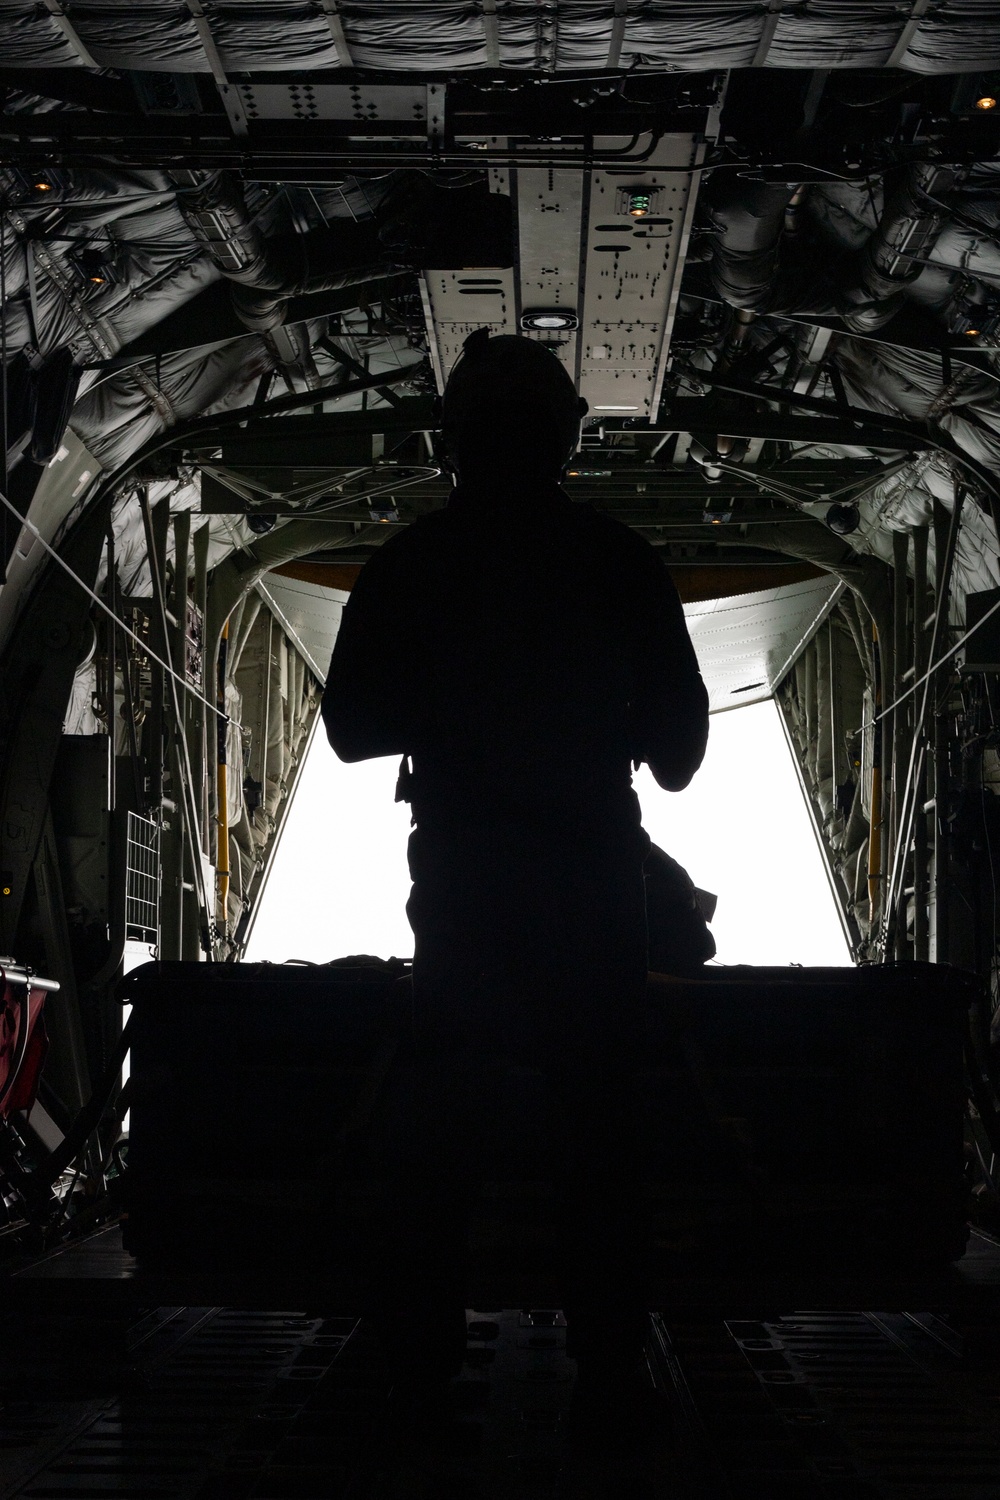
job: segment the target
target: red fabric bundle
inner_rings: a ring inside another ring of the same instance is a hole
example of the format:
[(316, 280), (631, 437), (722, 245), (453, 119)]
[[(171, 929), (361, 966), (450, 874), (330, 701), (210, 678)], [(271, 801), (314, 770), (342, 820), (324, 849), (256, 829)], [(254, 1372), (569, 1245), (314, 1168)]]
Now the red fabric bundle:
[(30, 1110), (37, 1092), (38, 1081), (48, 1048), (48, 1040), (42, 1015), (46, 994), (44, 990), (9, 983), (0, 969), (0, 1095), (0, 1118), (6, 1119), (15, 1110)]

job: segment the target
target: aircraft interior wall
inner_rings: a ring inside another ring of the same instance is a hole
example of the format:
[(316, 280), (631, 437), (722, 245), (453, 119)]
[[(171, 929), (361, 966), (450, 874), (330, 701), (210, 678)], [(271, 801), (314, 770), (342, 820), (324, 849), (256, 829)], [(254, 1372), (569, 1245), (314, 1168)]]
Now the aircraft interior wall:
[[(590, 405), (565, 492), (628, 525), (654, 548), (682, 597), (714, 712), (776, 700), (857, 967), (842, 983), (897, 991), (901, 974), (968, 1002), (950, 1037), (954, 1099), (965, 1106), (965, 1188), (979, 1225), (1000, 1227), (1000, 1055), (996, 1035), (1000, 761), (1000, 19), (992, 5), (679, 5), (667, 0), (589, 3), (164, 5), (17, 3), (0, 13), (0, 970), (9, 971), (0, 1072), (0, 1265), (119, 1221), (127, 1168), (121, 978), (139, 948), (233, 986), (311, 735), (342, 610), (363, 568), (390, 536), (446, 504), (452, 483), (439, 420), (443, 384), (470, 333), (517, 334), (550, 346)], [(733, 1182), (756, 1193), (752, 1154), (679, 1024), (672, 1063)], [(40, 981), (47, 980), (48, 1052), (41, 1067)]]

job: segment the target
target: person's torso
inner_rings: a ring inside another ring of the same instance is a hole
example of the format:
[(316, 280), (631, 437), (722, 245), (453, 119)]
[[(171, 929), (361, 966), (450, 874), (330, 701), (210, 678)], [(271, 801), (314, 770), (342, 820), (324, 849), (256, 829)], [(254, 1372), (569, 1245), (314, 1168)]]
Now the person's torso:
[(470, 803), (511, 809), (533, 806), (621, 804), (631, 782), (626, 710), (633, 690), (634, 627), (629, 590), (629, 554), (616, 527), (556, 495), (542, 504), (482, 515), (473, 504), (455, 505), (425, 525), (418, 591), (412, 601), (406, 655), (417, 680), (418, 723), (414, 727), (412, 796), (415, 808)]

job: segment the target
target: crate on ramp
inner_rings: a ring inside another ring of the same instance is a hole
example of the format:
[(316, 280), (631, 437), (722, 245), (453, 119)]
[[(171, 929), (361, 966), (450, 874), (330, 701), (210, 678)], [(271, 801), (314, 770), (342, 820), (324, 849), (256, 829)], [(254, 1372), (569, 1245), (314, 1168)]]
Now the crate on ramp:
[[(963, 1143), (963, 1043), (976, 977), (943, 965), (906, 964), (835, 969), (707, 968), (699, 980), (650, 979), (634, 1069), (641, 1175), (656, 1257), (670, 1270), (736, 1274), (749, 1267), (942, 1266), (962, 1255), (967, 1236)], [(412, 1045), (409, 970), (405, 964), (347, 960), (326, 966), (149, 964), (126, 977), (122, 996), (134, 1006), (126, 1245), (143, 1266), (255, 1267), (364, 1265), (366, 1235), (396, 1153), (420, 1124), (412, 1116), (423, 1061)], [(561, 1153), (544, 1069), (521, 1058), (469, 1058), (469, 1093), (487, 1099), (480, 1187), (469, 1233), (474, 1263), (494, 1278), (555, 1264), (557, 1231), (553, 1218)]]

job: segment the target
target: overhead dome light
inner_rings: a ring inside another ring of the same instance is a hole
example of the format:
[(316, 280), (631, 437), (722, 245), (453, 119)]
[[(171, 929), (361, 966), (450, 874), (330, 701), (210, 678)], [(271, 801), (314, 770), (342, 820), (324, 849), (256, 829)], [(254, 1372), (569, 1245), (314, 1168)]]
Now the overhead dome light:
[(975, 108), (982, 111), (990, 111), (997, 107), (997, 98), (989, 95), (984, 95), (975, 101)]
[(275, 528), (277, 521), (277, 515), (256, 512), (246, 515), (246, 523), (249, 530), (256, 535), (266, 535)]
[(111, 262), (101, 250), (91, 247), (86, 247), (76, 252), (72, 259), (81, 277), (87, 284), (95, 288), (114, 285), (117, 278)]
[(52, 184), (44, 180), (40, 179), (33, 184), (35, 190), (39, 192), (48, 192), (52, 191)]
[(575, 313), (560, 309), (542, 309), (523, 313), (520, 320), (521, 329), (535, 331), (572, 331), (578, 328), (578, 319)]
[(631, 186), (624, 186), (616, 190), (615, 201), (615, 214), (625, 214), (635, 219), (642, 219), (656, 212), (661, 192), (659, 187), (646, 184), (638, 184)]
[(860, 522), (860, 513), (858, 507), (850, 501), (832, 504), (826, 514), (825, 520), (830, 529), (840, 535), (849, 535), (858, 529)]
[(980, 333), (980, 329), (971, 327), (965, 330), (965, 335), (968, 337), (978, 337)]

